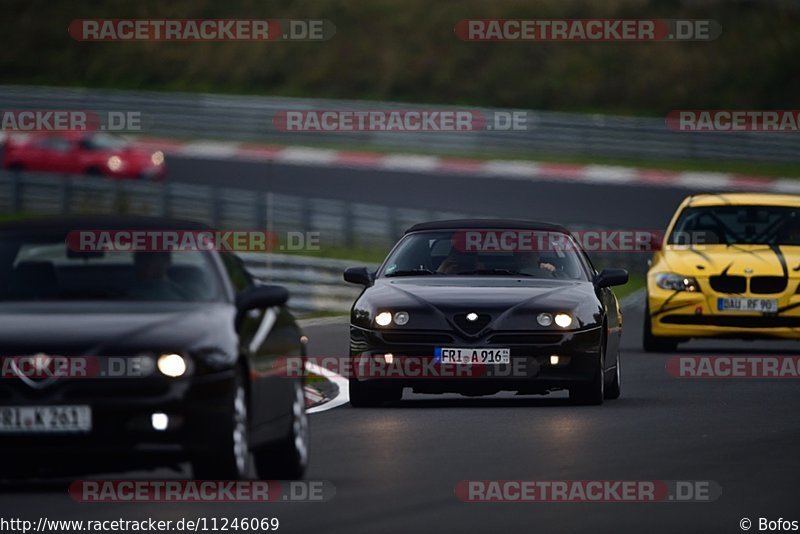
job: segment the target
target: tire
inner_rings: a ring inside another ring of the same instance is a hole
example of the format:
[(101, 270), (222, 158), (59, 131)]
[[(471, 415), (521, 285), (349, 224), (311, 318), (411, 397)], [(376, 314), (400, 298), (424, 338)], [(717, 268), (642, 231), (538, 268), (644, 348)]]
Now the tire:
[(292, 480), (302, 478), (308, 466), (309, 450), (309, 426), (306, 412), (304, 388), (300, 382), (296, 382), (292, 405), (292, 417), (290, 431), (286, 437), (277, 442), (266, 445), (253, 451), (253, 458), (257, 474), (262, 479), (269, 479)]
[(587, 383), (579, 383), (569, 387), (569, 398), (572, 403), (580, 405), (602, 405), (605, 395), (605, 384), (604, 367), (606, 347), (605, 324), (603, 324), (603, 329), (604, 333), (600, 342), (600, 353), (598, 357), (598, 365), (591, 381)]
[(384, 385), (378, 386), (371, 384), (364, 383), (354, 379), (349, 379), (349, 394), (351, 407), (375, 407), (380, 406), (386, 402), (400, 401), (402, 397), (402, 388), (398, 386), (392, 385), (388, 386)]
[(652, 326), (649, 305), (645, 306), (645, 314), (643, 324), (643, 348), (645, 352), (654, 353), (673, 352), (677, 349), (679, 341), (676, 339), (652, 335)]
[(214, 451), (206, 454), (197, 455), (191, 460), (194, 478), (206, 480), (238, 480), (247, 478), (249, 466), (248, 427), (248, 403), (241, 372), (237, 374), (229, 404), (229, 412), (218, 424), (219, 438)]
[(604, 399), (611, 400), (618, 399), (621, 394), (621, 376), (620, 357), (619, 352), (616, 354), (615, 371), (611, 382), (605, 386), (604, 395)]

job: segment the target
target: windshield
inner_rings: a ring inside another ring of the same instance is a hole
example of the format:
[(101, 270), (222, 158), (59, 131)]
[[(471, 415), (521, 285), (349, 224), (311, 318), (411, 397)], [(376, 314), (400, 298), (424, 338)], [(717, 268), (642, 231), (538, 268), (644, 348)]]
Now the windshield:
[(800, 209), (788, 207), (741, 205), (723, 205), (717, 206), (687, 208), (682, 212), (671, 233), (668, 244), (677, 245), (712, 245), (716, 244), (731, 245), (737, 244), (800, 245)]
[[(552, 233), (542, 233), (543, 239), (532, 238), (535, 232), (523, 231), (526, 235), (525, 242), (534, 246), (516, 246), (522, 241), (514, 241), (515, 245), (505, 246), (498, 242), (496, 246), (489, 244), (497, 241), (484, 240), (481, 246), (471, 247), (463, 238), (464, 230), (413, 233), (405, 236), (387, 259), (379, 276), (387, 277), (448, 275), (461, 276), (520, 276), (533, 278), (587, 280), (587, 267), (571, 237), (561, 234), (555, 240)], [(476, 230), (484, 237), (496, 233), (491, 230)], [(506, 230), (497, 232), (510, 233)]]
[(0, 301), (69, 301), (92, 300), (137, 301), (213, 301), (222, 299), (222, 291), (208, 253), (195, 251), (167, 252), (105, 252), (79, 253), (69, 250), (64, 240), (47, 240), (15, 237), (10, 239), (0, 237)]
[(128, 143), (123, 138), (104, 133), (98, 133), (82, 140), (82, 145), (89, 150), (120, 150), (126, 147)]

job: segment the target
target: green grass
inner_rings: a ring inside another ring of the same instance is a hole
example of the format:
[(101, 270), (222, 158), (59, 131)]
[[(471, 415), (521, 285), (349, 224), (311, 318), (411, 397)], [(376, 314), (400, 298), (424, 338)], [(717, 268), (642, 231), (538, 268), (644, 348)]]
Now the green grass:
[(638, 274), (631, 274), (628, 283), (624, 285), (614, 287), (613, 291), (620, 301), (624, 298), (645, 287), (646, 281), (646, 276)]

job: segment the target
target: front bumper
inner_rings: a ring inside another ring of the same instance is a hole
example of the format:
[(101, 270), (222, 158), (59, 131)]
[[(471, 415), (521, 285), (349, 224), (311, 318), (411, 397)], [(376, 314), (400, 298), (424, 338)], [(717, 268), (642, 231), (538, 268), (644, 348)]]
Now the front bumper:
[[(67, 433), (0, 433), (4, 452), (11, 453), (15, 461), (27, 461), (32, 474), (40, 468), (48, 474), (73, 468), (80, 471), (91, 465), (103, 469), (111, 465), (144, 466), (183, 461), (192, 455), (209, 452), (219, 428), (216, 422), (228, 418), (235, 381), (235, 371), (228, 370), (210, 374), (174, 379), (163, 377), (116, 379), (95, 379), (91, 378), (64, 380), (40, 390), (31, 388), (18, 379), (0, 379), (0, 406), (89, 405), (92, 412), (92, 428), (89, 432)], [(155, 412), (167, 413), (170, 423), (165, 431), (153, 430), (150, 415)]]
[[(752, 294), (748, 293), (732, 295), (714, 292), (708, 289), (706, 284), (702, 284), (702, 292), (678, 292), (660, 289), (651, 279), (648, 283), (648, 308), (650, 316), (652, 334), (656, 336), (680, 338), (705, 338), (712, 337), (800, 339), (800, 294), (789, 292), (774, 294)], [(778, 313), (737, 312), (722, 312), (717, 309), (718, 298), (761, 298), (778, 299)], [(789, 284), (793, 291), (794, 286)]]
[[(595, 376), (599, 362), (602, 328), (598, 326), (578, 331), (560, 332), (491, 332), (478, 338), (467, 338), (451, 331), (382, 331), (366, 329), (351, 325), (351, 368), (358, 371), (351, 375), (351, 379), (378, 385), (410, 387), (419, 392), (451, 392), (483, 394), (503, 390), (537, 393), (566, 388), (572, 384), (590, 381)], [(510, 365), (440, 365), (435, 358), (436, 349), (441, 347), (472, 348), (486, 349), (510, 348)], [(387, 353), (393, 354), (394, 364), (386, 364), (384, 358)], [(556, 366), (549, 361), (552, 355), (560, 356)]]

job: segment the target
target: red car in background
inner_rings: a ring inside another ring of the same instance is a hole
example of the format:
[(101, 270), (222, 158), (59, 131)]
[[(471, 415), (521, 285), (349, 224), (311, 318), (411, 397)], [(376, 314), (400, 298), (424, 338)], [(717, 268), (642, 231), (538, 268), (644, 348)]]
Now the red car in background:
[(72, 174), (86, 174), (118, 178), (163, 180), (166, 174), (166, 169), (163, 152), (159, 150), (150, 150), (140, 147), (122, 138), (102, 132), (61, 132), (28, 134), (21, 136), (11, 136), (6, 140), (3, 161), (4, 168), (15, 170), (54, 172)]

